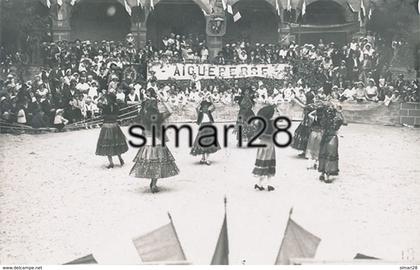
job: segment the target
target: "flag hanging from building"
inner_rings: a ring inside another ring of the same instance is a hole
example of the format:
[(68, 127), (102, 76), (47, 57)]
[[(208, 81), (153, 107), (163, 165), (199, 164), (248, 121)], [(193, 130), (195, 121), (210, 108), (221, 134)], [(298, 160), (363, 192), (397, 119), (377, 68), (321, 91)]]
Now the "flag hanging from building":
[(71, 0), (70, 5), (73, 6), (75, 5), (77, 0)]
[(92, 254), (90, 254), (86, 256), (80, 258), (64, 264), (65, 265), (69, 265), (86, 264), (98, 264), (98, 263)]
[(288, 12), (289, 10), (289, 13), (292, 9), (291, 2), (291, 0), (287, 0), (287, 7), (286, 8)]
[(304, 14), (305, 16), (306, 10), (306, 0), (303, 0), (302, 7), (302, 12), (301, 10), (302, 17), (303, 19)]
[(349, 1), (349, 0), (347, 2), (347, 4), (352, 13), (355, 13), (356, 11)]
[(150, 9), (153, 10), (154, 10), (154, 0), (150, 0)]
[(283, 239), (277, 256), (275, 264), (278, 265), (286, 264), (290, 264), (290, 259), (295, 258), (312, 258), (315, 256), (317, 248), (321, 240), (321, 239), (311, 233), (307, 231), (290, 218), (290, 214), (289, 217)]
[(63, 0), (57, 0), (57, 5), (61, 7), (63, 4)]
[(139, 0), (137, 0), (137, 6), (142, 7), (141, 1)]
[(46, 6), (49, 8), (51, 8), (51, 4), (50, 0), (46, 0)]
[(418, 0), (417, 7), (419, 15), (420, 15), (420, 0)]
[(132, 15), (132, 11), (131, 7), (128, 3), (127, 0), (124, 0), (124, 5), (127, 12), (130, 16)]
[(219, 236), (213, 256), (211, 263), (211, 265), (229, 265), (229, 248), (228, 235), (227, 224), (226, 203), (226, 197), (225, 199), (225, 212), (223, 224), (220, 232)]
[(170, 219), (170, 223), (144, 235), (134, 239), (133, 240), (134, 245), (142, 261), (146, 263), (155, 262), (182, 262), (186, 261), (186, 257), (180, 243), (171, 218)]

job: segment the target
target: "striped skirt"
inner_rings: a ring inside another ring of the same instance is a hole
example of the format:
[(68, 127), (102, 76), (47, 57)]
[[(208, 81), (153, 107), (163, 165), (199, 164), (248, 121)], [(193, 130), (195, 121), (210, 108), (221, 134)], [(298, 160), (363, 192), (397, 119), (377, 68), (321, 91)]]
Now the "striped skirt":
[(130, 172), (130, 175), (133, 175), (138, 178), (155, 179), (159, 179), (171, 177), (179, 174), (179, 170), (175, 162), (175, 160), (172, 154), (166, 146), (159, 145), (155, 146), (147, 145), (140, 148), (134, 160), (135, 163)]
[(323, 133), (321, 130), (312, 130), (312, 132), (310, 133), (306, 149), (306, 153), (305, 154), (306, 158), (314, 160), (318, 160), (320, 148), (320, 145)]
[(267, 147), (258, 148), (255, 166), (252, 173), (256, 176), (258, 177), (263, 176), (267, 176), (271, 177), (275, 175), (276, 171), (276, 159), (275, 148), (274, 144), (270, 141), (270, 142), (266, 141), (262, 141), (263, 143), (267, 144)]
[(321, 143), (319, 155), (319, 161), (318, 172), (325, 173), (331, 175), (338, 175), (339, 171), (338, 162), (339, 158), (338, 151), (338, 135), (327, 135), (322, 138)]
[(99, 137), (97, 143), (96, 151), (96, 155), (103, 156), (114, 156), (119, 155), (128, 151), (128, 147), (125, 136), (117, 123), (104, 123), (101, 129)]

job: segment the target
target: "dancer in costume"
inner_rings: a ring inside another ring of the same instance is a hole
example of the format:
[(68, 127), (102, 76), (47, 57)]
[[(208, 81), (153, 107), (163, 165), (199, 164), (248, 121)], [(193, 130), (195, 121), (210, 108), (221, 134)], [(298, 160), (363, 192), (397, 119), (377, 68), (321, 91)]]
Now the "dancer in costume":
[(238, 117), (236, 122), (236, 126), (234, 132), (238, 133), (237, 134), (238, 147), (242, 145), (242, 143), (240, 140), (244, 139), (246, 141), (250, 140), (255, 133), (254, 126), (248, 123), (248, 120), (255, 115), (252, 109), (255, 103), (253, 99), (253, 96), (250, 89), (244, 89), (244, 93), (239, 97), (237, 101), (240, 107), (240, 109), (238, 113)]
[(339, 171), (338, 160), (339, 156), (338, 151), (338, 139), (337, 132), (344, 123), (344, 119), (341, 112), (337, 111), (333, 106), (328, 106), (324, 111), (324, 115), (321, 119), (320, 124), (323, 130), (323, 134), (320, 146), (319, 157), (319, 165), (318, 170), (321, 174), (319, 180), (323, 181), (326, 183), (332, 183), (330, 176), (334, 176), (338, 175)]
[[(139, 178), (151, 179), (150, 184), (150, 189), (152, 193), (160, 192), (157, 186), (158, 179), (171, 177), (180, 173), (172, 154), (166, 145), (162, 145), (162, 141), (167, 139), (166, 138), (162, 138), (161, 127), (165, 119), (167, 119), (171, 114), (171, 108), (164, 102), (159, 100), (154, 89), (150, 88), (145, 92), (148, 98), (143, 102), (140, 117), (141, 123), (144, 128), (144, 136), (147, 138), (146, 145), (140, 148), (134, 160), (135, 163), (129, 174)], [(158, 108), (158, 101), (164, 106), (164, 111), (160, 112)], [(155, 144), (154, 146), (152, 136), (155, 136)], [(157, 134), (152, 133), (153, 128)]]
[(304, 105), (299, 99), (295, 98), (295, 103), (304, 108), (303, 114), (304, 114), (302, 122), (301, 122), (296, 130), (295, 130), (292, 142), (291, 147), (299, 151), (303, 151), (297, 155), (302, 158), (305, 158), (305, 154), (308, 143), (309, 137), (311, 133), (311, 120), (309, 116), (309, 112), (310, 113), (314, 110), (314, 106), (311, 103)]
[[(274, 106), (269, 105), (262, 108), (258, 111), (257, 115), (265, 120), (266, 124), (266, 129), (260, 137), (259, 144), (264, 144), (267, 146), (258, 148), (257, 153), (255, 164), (253, 171), (253, 175), (259, 178), (259, 182), (253, 186), (254, 188), (261, 191), (266, 189), (266, 187), (268, 191), (272, 191), (276, 189), (271, 185), (271, 178), (275, 176), (276, 170), (276, 161), (275, 146), (273, 140), (272, 135), (274, 131), (274, 123), (273, 118), (275, 110)], [(262, 120), (257, 120), (255, 124), (256, 124), (256, 130), (260, 131), (262, 127), (262, 123), (258, 122)]]
[(310, 121), (311, 131), (309, 136), (305, 154), (306, 158), (313, 161), (313, 165), (307, 169), (317, 169), (317, 165), (318, 161), (320, 145), (323, 133), (323, 131), (320, 125), (320, 121), (323, 115), (324, 105), (317, 103), (315, 109), (308, 114), (308, 117)]
[[(213, 126), (214, 121), (212, 113), (216, 109), (210, 97), (205, 97), (200, 103), (197, 109), (198, 118), (197, 119), (197, 123), (200, 127), (192, 148), (190, 154), (194, 156), (202, 155), (200, 162), (200, 164), (212, 165), (208, 158), (210, 154), (214, 153), (220, 150), (221, 148), (217, 138), (212, 137), (211, 134), (213, 134), (212, 129), (215, 129), (214, 124)], [(207, 138), (200, 139), (204, 136)]]
[(118, 156), (121, 166), (124, 166), (124, 161), (120, 155), (128, 151), (128, 147), (125, 136), (121, 130), (117, 122), (118, 117), (119, 109), (116, 99), (115, 93), (109, 93), (97, 104), (102, 110), (104, 120), (97, 143), (96, 151), (96, 155), (103, 156), (107, 156), (110, 164), (106, 167), (109, 169), (114, 167), (112, 156)]

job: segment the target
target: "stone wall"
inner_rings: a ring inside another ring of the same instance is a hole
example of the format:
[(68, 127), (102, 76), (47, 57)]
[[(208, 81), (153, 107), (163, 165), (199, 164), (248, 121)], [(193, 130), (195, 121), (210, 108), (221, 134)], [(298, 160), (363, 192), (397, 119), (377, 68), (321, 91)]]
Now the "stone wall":
[(401, 103), (400, 106), (400, 123), (403, 124), (413, 126), (420, 126), (420, 103)]
[[(380, 103), (367, 103), (363, 104), (351, 103), (342, 103), (343, 111), (345, 118), (348, 123), (355, 123), (381, 125), (400, 125), (400, 104), (391, 104), (390, 106), (386, 106)], [(235, 121), (239, 110), (239, 108), (236, 104), (232, 106), (228, 105), (216, 104), (216, 110), (213, 115), (216, 122), (230, 122)], [(188, 105), (175, 110), (169, 121), (172, 122), (194, 122), (196, 119), (196, 105)], [(279, 113), (294, 121), (298, 121), (302, 120), (303, 114), (303, 109), (299, 106), (293, 103), (283, 103), (278, 106)], [(417, 121), (420, 121), (420, 107), (417, 107), (418, 110), (411, 109), (411, 114), (418, 114)], [(256, 112), (264, 105), (258, 104), (253, 108), (254, 112)]]

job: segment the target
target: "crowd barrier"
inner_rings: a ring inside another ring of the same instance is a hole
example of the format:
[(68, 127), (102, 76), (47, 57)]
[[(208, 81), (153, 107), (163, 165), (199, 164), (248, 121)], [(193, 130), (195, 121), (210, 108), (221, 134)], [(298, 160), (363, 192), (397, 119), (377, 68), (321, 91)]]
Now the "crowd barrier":
[[(420, 126), (420, 103), (394, 103), (386, 106), (382, 103), (354, 103), (340, 103), (343, 109), (343, 113), (348, 123), (353, 123), (377, 125), (389, 125)], [(182, 106), (174, 107), (172, 115), (167, 121), (171, 123), (195, 123), (197, 118), (196, 108), (197, 104), (190, 104)], [(238, 105), (216, 104), (216, 109), (213, 115), (216, 122), (225, 123), (233, 123), (236, 121), (239, 109)], [(0, 119), (0, 133), (34, 133), (51, 132), (58, 131), (54, 128), (40, 128), (36, 129), (29, 126), (15, 123), (9, 123)], [(301, 121), (303, 117), (303, 108), (293, 102), (288, 103), (282, 103), (277, 106), (278, 110), (282, 116), (286, 116), (293, 121)], [(97, 128), (101, 126), (103, 119), (101, 115), (95, 118), (67, 125), (65, 131), (71, 131), (83, 129)], [(129, 125), (136, 121), (139, 109), (139, 105), (133, 105), (122, 109), (119, 119), (121, 125)], [(256, 104), (253, 109), (256, 113), (265, 104)]]

